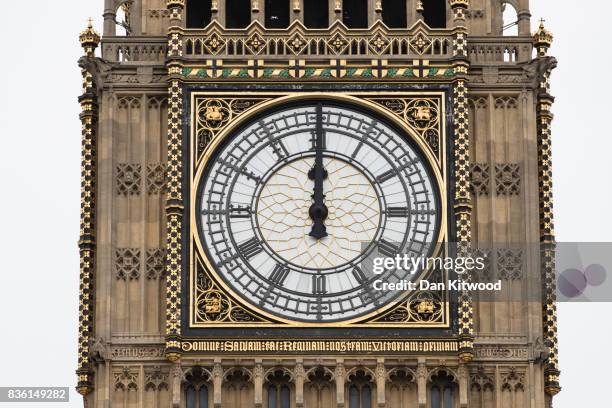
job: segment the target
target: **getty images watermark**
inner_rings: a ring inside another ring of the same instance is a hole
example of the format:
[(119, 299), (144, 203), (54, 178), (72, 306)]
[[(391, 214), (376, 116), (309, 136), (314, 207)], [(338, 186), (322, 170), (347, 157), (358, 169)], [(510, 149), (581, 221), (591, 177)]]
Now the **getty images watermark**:
[(12, 403), (27, 402), (31, 403), (36, 402), (69, 402), (69, 387), (0, 387), (0, 403)]
[(381, 276), (391, 271), (408, 276), (413, 276), (420, 271), (430, 270), (435, 271), (453, 271), (458, 278), (438, 282), (426, 279), (415, 281), (408, 279), (402, 279), (396, 282), (390, 282), (383, 278), (374, 280), (372, 284), (374, 290), (380, 291), (429, 290), (481, 291), (485, 290), (492, 291), (499, 291), (502, 287), (502, 281), (490, 282), (472, 282), (463, 280), (459, 277), (469, 272), (485, 270), (486, 262), (485, 256), (467, 257), (439, 257), (411, 256), (407, 254), (396, 254), (395, 257), (373, 257), (372, 273)]
[[(424, 250), (413, 253), (386, 255), (374, 252), (359, 266), (369, 274), (369, 283), (373, 290), (381, 292), (414, 291), (466, 291), (475, 293), (480, 301), (498, 301), (537, 302), (541, 301), (547, 277), (542, 262), (546, 251), (550, 251), (551, 247), (544, 247), (536, 244), (507, 244), (473, 245), (466, 251), (457, 251), (456, 247), (448, 245), (440, 251), (444, 254), (464, 254), (464, 256), (423, 256)], [(553, 285), (546, 290), (553, 288), (558, 302), (612, 302), (612, 280), (607, 277), (612, 268), (612, 243), (563, 243), (556, 244), (553, 250), (555, 261)]]

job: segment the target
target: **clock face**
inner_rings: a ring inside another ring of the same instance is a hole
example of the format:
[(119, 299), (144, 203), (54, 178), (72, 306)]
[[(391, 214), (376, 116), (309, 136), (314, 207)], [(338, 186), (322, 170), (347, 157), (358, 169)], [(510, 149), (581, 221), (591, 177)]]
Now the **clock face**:
[(388, 269), (381, 275), (374, 275), (371, 259), (405, 253), (415, 257), (429, 255), (437, 242), (441, 216), (438, 187), (429, 166), (407, 136), (375, 116), (328, 102), (314, 103), (296, 107), (288, 107), (255, 120), (230, 136), (212, 154), (200, 182), (197, 199), (198, 228), (202, 245), (217, 274), (233, 292), (259, 309), (288, 320), (318, 323), (350, 320), (378, 310), (402, 293), (374, 290), (373, 281), (396, 282), (418, 276), (418, 271)]

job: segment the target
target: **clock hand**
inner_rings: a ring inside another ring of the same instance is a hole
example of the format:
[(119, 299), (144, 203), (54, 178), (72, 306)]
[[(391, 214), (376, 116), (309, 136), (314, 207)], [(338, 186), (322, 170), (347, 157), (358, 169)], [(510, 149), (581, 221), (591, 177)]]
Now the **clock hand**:
[(309, 235), (317, 239), (320, 239), (328, 236), (324, 222), (328, 215), (328, 209), (324, 202), (325, 196), (323, 193), (323, 182), (327, 177), (327, 172), (324, 167), (323, 162), (323, 128), (322, 124), (323, 116), (323, 112), (322, 104), (318, 103), (316, 110), (316, 119), (315, 162), (314, 166), (309, 173), (309, 178), (314, 181), (314, 186), (313, 203), (309, 210), (309, 214), (313, 222), (313, 226)]

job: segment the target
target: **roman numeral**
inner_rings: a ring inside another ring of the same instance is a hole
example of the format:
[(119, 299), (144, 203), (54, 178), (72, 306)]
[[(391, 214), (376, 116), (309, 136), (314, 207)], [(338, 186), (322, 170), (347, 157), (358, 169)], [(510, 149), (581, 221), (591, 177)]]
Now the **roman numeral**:
[(290, 269), (286, 267), (287, 266), (281, 264), (277, 264), (273, 270), (269, 277), (269, 280), (273, 282), (275, 284), (281, 286), (283, 286), (284, 283), (289, 274), (290, 270)]
[(394, 169), (393, 169), (391, 169), (381, 174), (376, 178), (377, 182), (381, 184), (399, 175), (398, 174)]
[(387, 216), (391, 218), (406, 218), (409, 216), (410, 212), (408, 208), (406, 207), (387, 207), (386, 212)]
[(263, 251), (260, 241), (255, 237), (254, 237), (249, 240), (239, 245), (238, 249), (241, 255), (248, 260), (255, 256)]
[(388, 257), (393, 257), (399, 253), (399, 247), (396, 245), (383, 239), (381, 239), (378, 244), (378, 249), (380, 253)]
[(289, 156), (289, 152), (286, 147), (280, 139), (275, 139), (271, 131), (268, 127), (264, 122), (260, 121), (259, 123), (261, 130), (265, 133), (269, 140), (269, 144), (273, 151), (276, 156), (277, 156), (278, 160), (282, 160), (286, 157)]
[(355, 267), (352, 271), (352, 273), (354, 277), (359, 284), (363, 284), (367, 281), (367, 277), (363, 271), (358, 267)]
[[(316, 150), (316, 146), (317, 140), (316, 141), (317, 135), (316, 137), (316, 132), (313, 132), (311, 135), (311, 146), (312, 150)], [(326, 132), (323, 131), (322, 134), (323, 147), (324, 151), (327, 147), (326, 144)]]
[(243, 206), (239, 205), (235, 206), (234, 205), (230, 205), (230, 211), (229, 209), (230, 217), (231, 218), (238, 218), (238, 219), (242, 218), (246, 218), (246, 219), (250, 218), (251, 214), (251, 210), (250, 206)]
[(316, 275), (312, 276), (312, 293), (316, 295), (322, 295), (327, 293), (326, 286), (327, 288), (327, 277), (324, 275)]

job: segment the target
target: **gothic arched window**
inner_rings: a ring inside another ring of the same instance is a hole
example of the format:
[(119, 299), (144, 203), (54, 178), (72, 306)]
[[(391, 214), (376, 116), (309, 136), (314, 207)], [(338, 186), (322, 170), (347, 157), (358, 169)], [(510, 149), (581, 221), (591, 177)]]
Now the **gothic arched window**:
[(329, 25), (329, 7), (328, 0), (308, 0), (303, 3), (304, 21), (304, 25), (308, 28), (327, 28)]
[(349, 402), (349, 408), (372, 408), (372, 388), (370, 384), (371, 377), (361, 370), (357, 370), (353, 375), (349, 376), (350, 383), (348, 388)]
[(281, 371), (277, 371), (268, 379), (267, 394), (267, 408), (291, 408), (291, 392), (289, 384), (291, 379), (288, 375)]
[(115, 15), (116, 29), (116, 36), (127, 36), (131, 35), (131, 3), (127, 2), (122, 2), (116, 11)]
[(507, 36), (519, 36), (518, 27), (518, 14), (517, 10), (513, 4), (509, 2), (503, 2), (502, 5), (502, 16), (503, 24), (502, 31), (503, 31), (502, 35)]
[(209, 399), (208, 384), (209, 376), (201, 367), (195, 367), (185, 376), (188, 384), (185, 391), (186, 408), (209, 408)]
[(289, 24), (290, 16), (290, 5), (289, 0), (266, 0), (265, 5), (265, 28), (287, 28)]
[(423, 14), (424, 20), (427, 25), (432, 28), (446, 28), (447, 19), (447, 15), (446, 6), (447, 0), (428, 0), (423, 2), (424, 8)]
[(197, 391), (196, 390), (195, 386), (191, 385), (187, 387), (186, 394), (186, 408), (209, 408), (208, 399), (208, 387), (205, 385), (201, 385)]
[(251, 20), (251, 5), (250, 0), (232, 0), (226, 2), (226, 28), (245, 28), (250, 24)]
[(407, 0), (382, 0), (382, 14), (383, 22), (390, 28), (407, 28)]
[(187, 0), (186, 5), (186, 28), (202, 28), (206, 26), (210, 23), (212, 17), (211, 4), (211, 0)]
[(368, 28), (368, 0), (343, 0), (342, 10), (343, 14), (343, 21), (345, 25), (349, 28)]
[(454, 382), (454, 378), (445, 371), (440, 371), (430, 379), (431, 384), (430, 389), (430, 394), (431, 408), (454, 408), (456, 395), (456, 385)]

